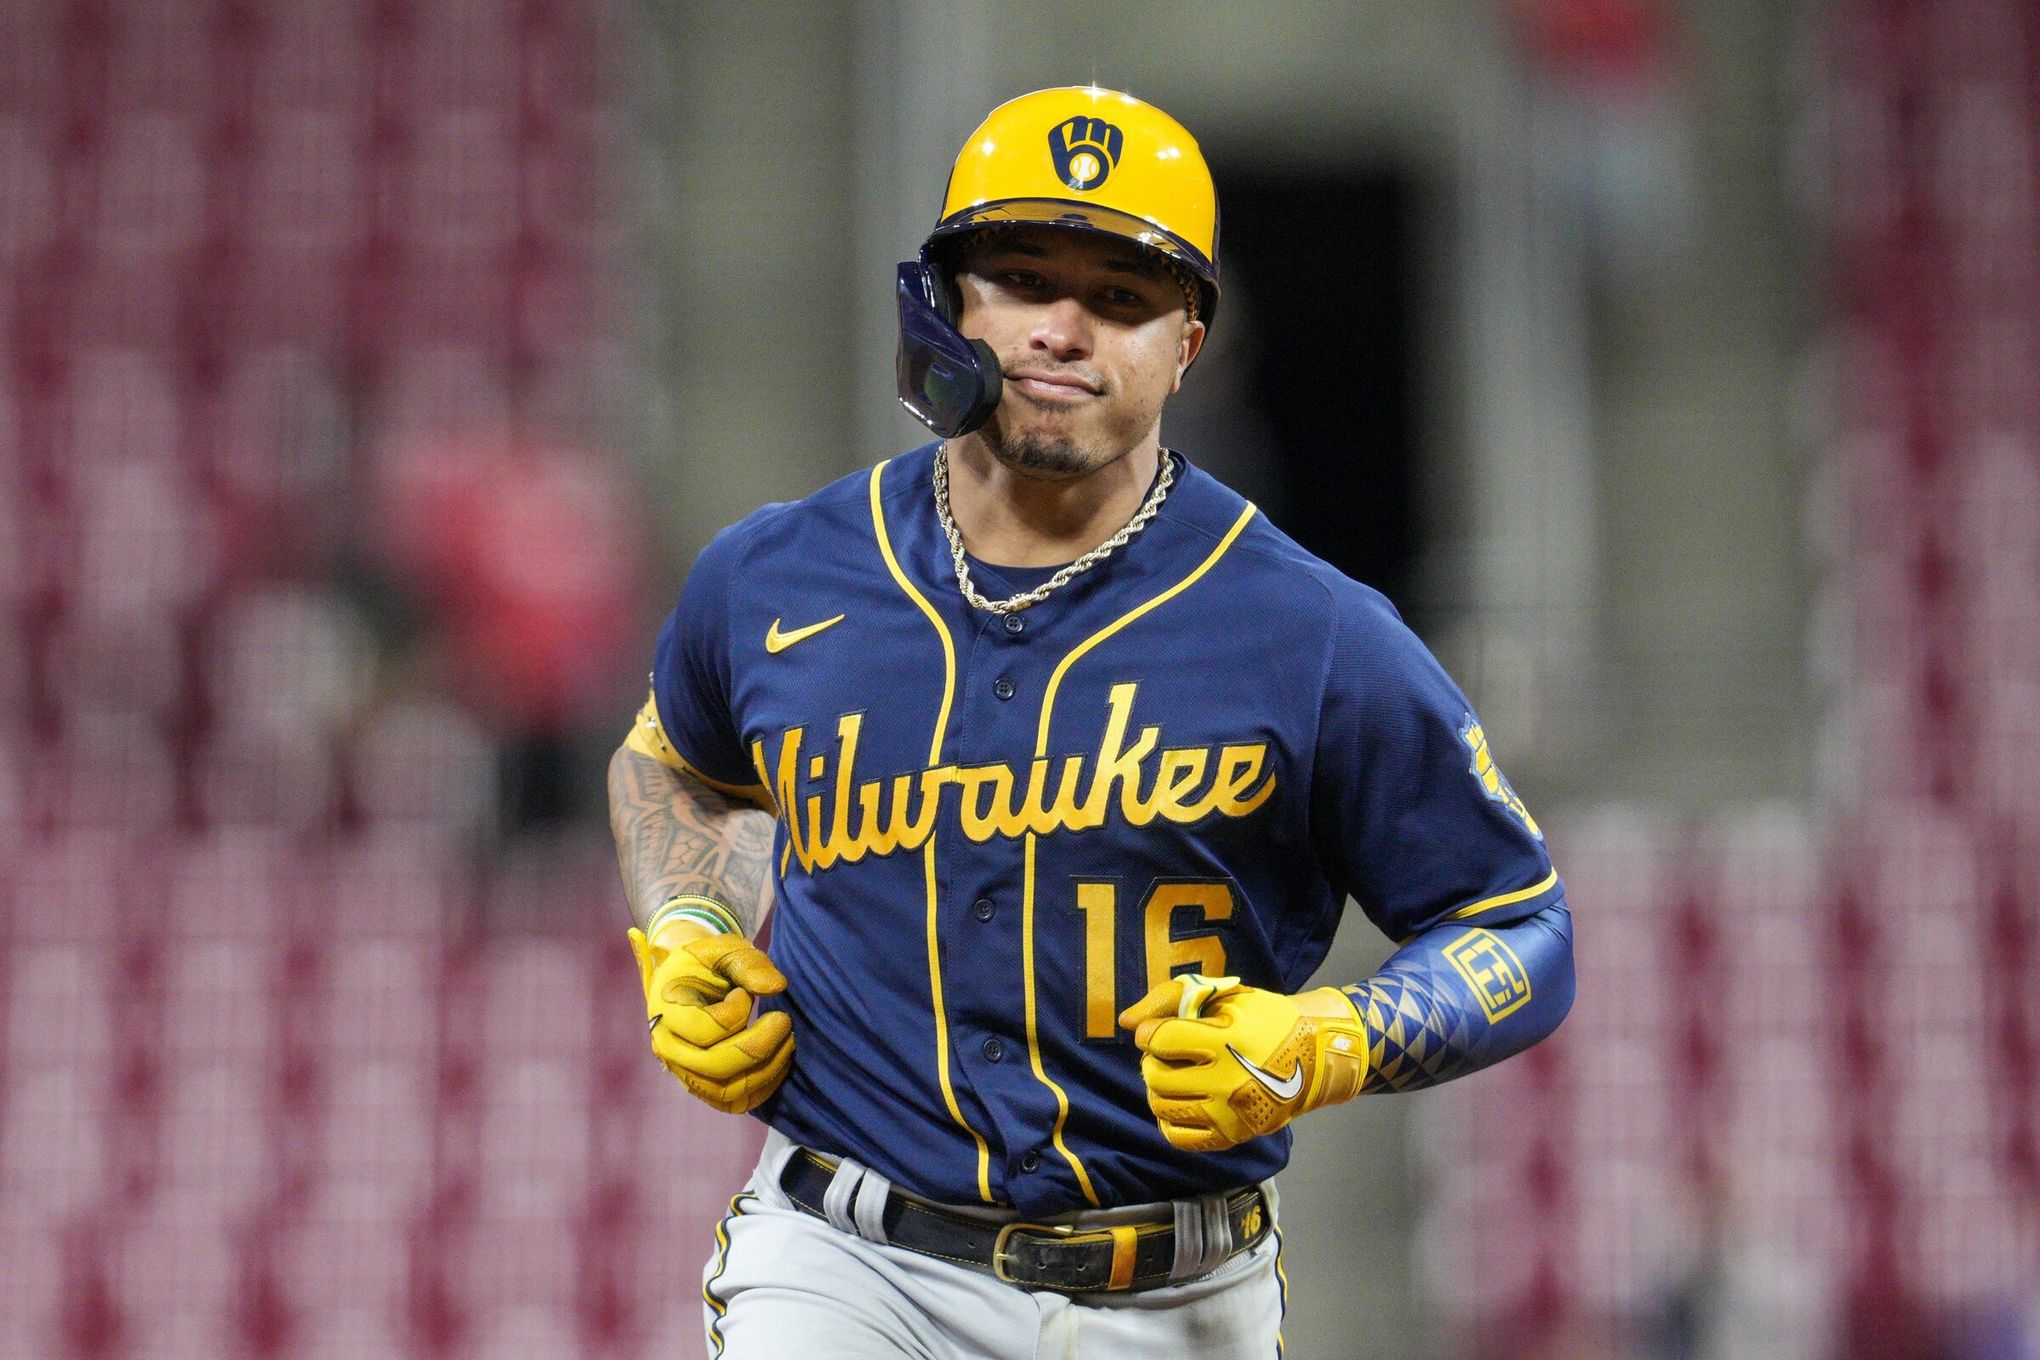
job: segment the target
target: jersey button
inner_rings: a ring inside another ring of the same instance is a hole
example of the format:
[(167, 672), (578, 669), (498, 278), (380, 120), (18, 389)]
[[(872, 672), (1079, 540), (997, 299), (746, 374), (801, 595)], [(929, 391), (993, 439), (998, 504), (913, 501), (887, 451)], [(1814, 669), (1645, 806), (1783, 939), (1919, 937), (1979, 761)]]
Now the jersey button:
[(990, 899), (979, 899), (973, 904), (972, 911), (977, 920), (981, 922), (988, 922), (992, 919), (996, 908)]
[(1014, 685), (1008, 678), (1000, 677), (994, 682), (993, 691), (1000, 700), (1009, 700), (1014, 697), (1016, 690)]
[(1025, 621), (1018, 614), (1006, 614), (1004, 618), (1004, 628), (1007, 633), (1013, 635), (1021, 634), (1025, 628)]
[(1022, 1172), (1031, 1174), (1039, 1168), (1041, 1159), (1037, 1151), (1029, 1150), (1021, 1157), (1019, 1165)]
[(996, 1063), (1002, 1061), (1005, 1049), (1002, 1041), (996, 1037), (989, 1037), (983, 1043), (981, 1047), (983, 1054), (988, 1061)]

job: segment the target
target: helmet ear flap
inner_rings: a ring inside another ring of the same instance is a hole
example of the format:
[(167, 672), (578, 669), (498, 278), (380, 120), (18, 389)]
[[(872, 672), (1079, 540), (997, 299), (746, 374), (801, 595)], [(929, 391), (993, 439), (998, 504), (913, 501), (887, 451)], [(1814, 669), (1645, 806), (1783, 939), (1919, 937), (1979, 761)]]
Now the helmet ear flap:
[(954, 323), (960, 308), (953, 284), (946, 271), (923, 262), (909, 261), (898, 266), (899, 344), (896, 363), (897, 392), (904, 407), (935, 434), (953, 439), (981, 427), (998, 405), (1002, 389), (1002, 375), (996, 354), (984, 341), (964, 337)]

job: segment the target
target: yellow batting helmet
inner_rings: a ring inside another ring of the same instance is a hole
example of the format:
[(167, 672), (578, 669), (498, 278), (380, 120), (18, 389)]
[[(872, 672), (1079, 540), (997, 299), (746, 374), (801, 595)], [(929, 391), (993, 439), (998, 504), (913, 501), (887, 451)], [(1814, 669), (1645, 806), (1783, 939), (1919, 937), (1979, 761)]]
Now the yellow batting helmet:
[(966, 141), (952, 168), (939, 221), (922, 246), (919, 260), (901, 264), (897, 289), (900, 314), (899, 395), (907, 409), (936, 433), (949, 438), (982, 425), (998, 402), (1002, 377), (988, 348), (955, 331), (955, 301), (946, 246), (977, 231), (1008, 225), (1035, 224), (1103, 233), (1137, 242), (1165, 257), (1182, 279), (1195, 315), (1209, 325), (1219, 297), (1219, 215), (1213, 178), (1193, 136), (1169, 114), (1127, 94), (1088, 86), (1045, 89), (1021, 96), (995, 108)]
[(984, 227), (1020, 223), (1046, 224), (1098, 231), (1134, 240), (1181, 263), (1198, 282), (1200, 318), (1209, 322), (1217, 306), (1219, 217), (1214, 182), (1195, 138), (1169, 114), (1130, 95), (1095, 87), (1062, 87), (1025, 94), (994, 109), (966, 141), (952, 168), (939, 221), (927, 244)]

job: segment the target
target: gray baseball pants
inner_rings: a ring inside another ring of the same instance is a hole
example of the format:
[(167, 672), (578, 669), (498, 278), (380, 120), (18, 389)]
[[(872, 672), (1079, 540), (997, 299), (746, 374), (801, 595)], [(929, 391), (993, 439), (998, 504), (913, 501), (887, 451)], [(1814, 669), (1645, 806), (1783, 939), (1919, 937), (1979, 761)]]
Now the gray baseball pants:
[[(1285, 1285), (1279, 1270), (1279, 1231), (1200, 1278), (1142, 1291), (1070, 1295), (1017, 1288), (983, 1272), (888, 1245), (881, 1240), (875, 1209), (857, 1210), (883, 1199), (884, 1182), (857, 1163), (846, 1160), (837, 1174), (854, 1184), (839, 1200), (839, 1224), (812, 1216), (791, 1204), (779, 1187), (779, 1173), (797, 1148), (774, 1131), (753, 1176), (717, 1230), (717, 1250), (704, 1269), (704, 1317), (712, 1360), (781, 1360), (802, 1355), (844, 1360), (1067, 1360), (1272, 1360), (1279, 1355)], [(1088, 1226), (1127, 1221), (1138, 1209), (1079, 1214), (1072, 1220)]]

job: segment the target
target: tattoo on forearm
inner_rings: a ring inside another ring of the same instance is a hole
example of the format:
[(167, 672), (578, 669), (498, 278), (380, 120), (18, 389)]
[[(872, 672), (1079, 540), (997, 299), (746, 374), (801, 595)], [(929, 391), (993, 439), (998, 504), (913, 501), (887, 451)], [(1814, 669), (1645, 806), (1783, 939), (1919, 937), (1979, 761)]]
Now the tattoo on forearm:
[(754, 934), (772, 900), (775, 883), (772, 860), (774, 821), (767, 812), (711, 789), (649, 757), (624, 748), (612, 760), (609, 772), (610, 817), (621, 871), (635, 921), (642, 927), (655, 909), (677, 894), (698, 893), (725, 903), (736, 914), (746, 934)]

